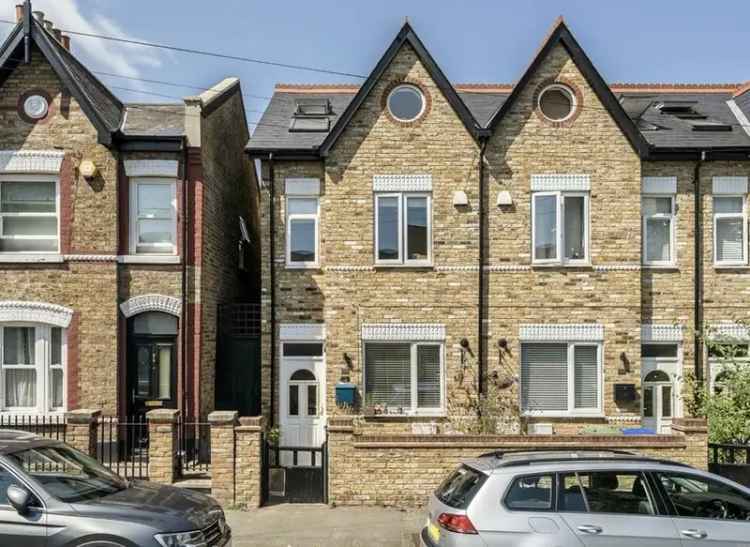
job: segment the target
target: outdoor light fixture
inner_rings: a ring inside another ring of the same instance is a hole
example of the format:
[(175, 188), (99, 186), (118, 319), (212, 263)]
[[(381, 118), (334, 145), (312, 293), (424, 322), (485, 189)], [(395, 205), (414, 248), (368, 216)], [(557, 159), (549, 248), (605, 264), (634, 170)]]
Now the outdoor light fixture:
[(622, 363), (622, 368), (620, 369), (620, 373), (622, 374), (630, 372), (630, 362), (625, 352), (621, 352), (620, 356), (619, 356)]
[(457, 207), (463, 207), (468, 206), (469, 202), (468, 201), (468, 197), (464, 191), (453, 191), (453, 205)]
[(507, 350), (508, 348), (508, 342), (506, 338), (502, 338), (498, 340), (498, 347), (504, 350)]
[(513, 200), (510, 192), (506, 190), (503, 190), (498, 193), (496, 204), (498, 206), (509, 206), (513, 204)]
[(79, 170), (80, 174), (87, 180), (93, 179), (98, 173), (98, 169), (94, 162), (90, 160), (85, 160), (80, 163)]

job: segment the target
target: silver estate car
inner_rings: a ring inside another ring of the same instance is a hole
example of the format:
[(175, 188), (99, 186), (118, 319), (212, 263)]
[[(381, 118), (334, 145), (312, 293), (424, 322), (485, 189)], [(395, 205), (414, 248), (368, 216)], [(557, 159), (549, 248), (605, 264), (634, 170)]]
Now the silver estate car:
[(457, 468), (430, 497), (427, 522), (420, 535), (422, 547), (586, 547), (590, 546), (623, 547), (701, 547), (750, 546), (750, 490), (724, 478), (683, 465), (622, 452), (528, 452), (524, 453), (489, 454), (466, 462)]
[(127, 481), (112, 473), (95, 460), (61, 442), (45, 439), (25, 432), (0, 430), (0, 547), (231, 547), (231, 532), (225, 521), (222, 509), (209, 497), (182, 489), (145, 482)]

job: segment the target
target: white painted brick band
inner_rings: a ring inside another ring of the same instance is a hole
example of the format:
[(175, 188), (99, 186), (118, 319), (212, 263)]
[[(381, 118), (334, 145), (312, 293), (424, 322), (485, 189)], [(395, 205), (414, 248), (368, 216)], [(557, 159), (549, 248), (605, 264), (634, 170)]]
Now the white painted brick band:
[(748, 193), (748, 178), (743, 176), (718, 176), (713, 178), (713, 194), (744, 194)]
[(604, 326), (595, 324), (526, 324), (520, 326), (519, 333), (519, 338), (523, 341), (602, 341), (604, 338)]
[(375, 175), (373, 178), (373, 192), (428, 192), (432, 191), (432, 176), (428, 174), (422, 174), (420, 175)]
[(641, 328), (641, 339), (643, 343), (652, 342), (683, 342), (683, 325), (661, 324), (644, 324)]
[(591, 188), (589, 175), (581, 174), (541, 174), (541, 175), (531, 175), (531, 191), (590, 191)]
[(303, 324), (281, 324), (279, 337), (281, 341), (300, 340), (317, 340), (324, 341), (326, 336), (326, 331), (325, 324), (321, 323), (305, 323)]
[(672, 176), (666, 177), (655, 177), (643, 177), (642, 182), (642, 193), (647, 194), (676, 194), (677, 188), (677, 177)]
[(369, 341), (441, 341), (445, 339), (446, 335), (445, 325), (439, 324), (406, 324), (392, 323), (390, 324), (366, 324), (362, 326), (362, 340)]
[(48, 324), (64, 328), (68, 327), (72, 319), (73, 314), (73, 310), (59, 305), (40, 302), (12, 301), (0, 301), (0, 322), (24, 322)]
[(153, 311), (161, 312), (177, 316), (181, 316), (181, 300), (178, 298), (156, 294), (148, 294), (134, 297), (120, 304), (120, 308), (124, 316), (128, 318), (144, 312)]
[(0, 151), (0, 174), (7, 173), (59, 173), (64, 156), (64, 151)]
[(178, 175), (178, 161), (174, 160), (128, 160), (123, 163), (127, 177), (159, 177), (176, 178)]
[(285, 181), (285, 194), (291, 196), (316, 196), (320, 195), (320, 183), (319, 179), (311, 178), (287, 178)]

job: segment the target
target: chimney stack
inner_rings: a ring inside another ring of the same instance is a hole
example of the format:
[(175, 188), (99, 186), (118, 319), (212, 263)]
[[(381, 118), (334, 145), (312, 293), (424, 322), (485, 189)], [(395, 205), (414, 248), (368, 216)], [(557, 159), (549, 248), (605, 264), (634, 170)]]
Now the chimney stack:
[(70, 36), (68, 35), (61, 35), (61, 42), (63, 47), (68, 51), (70, 51)]
[(56, 40), (60, 43), (62, 42), (62, 31), (59, 29), (54, 29), (53, 32)]
[(24, 13), (24, 8), (23, 4), (18, 4), (15, 6), (16, 10), (16, 19), (17, 23), (21, 23), (23, 21)]

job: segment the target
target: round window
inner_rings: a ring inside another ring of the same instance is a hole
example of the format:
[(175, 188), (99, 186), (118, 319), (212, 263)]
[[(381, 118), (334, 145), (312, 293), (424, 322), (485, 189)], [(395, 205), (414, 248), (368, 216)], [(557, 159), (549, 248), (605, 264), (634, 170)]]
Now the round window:
[(44, 118), (48, 114), (49, 105), (47, 99), (40, 95), (35, 94), (27, 97), (23, 104), (24, 112), (28, 117), (36, 120)]
[(540, 94), (538, 99), (539, 107), (544, 117), (553, 122), (561, 122), (567, 120), (574, 114), (576, 107), (576, 101), (574, 93), (568, 87), (557, 84), (553, 84), (544, 89)]
[(406, 122), (414, 121), (421, 116), (425, 108), (425, 98), (419, 88), (413, 85), (404, 84), (396, 87), (389, 94), (387, 103), (389, 111), (394, 118), (399, 121)]

